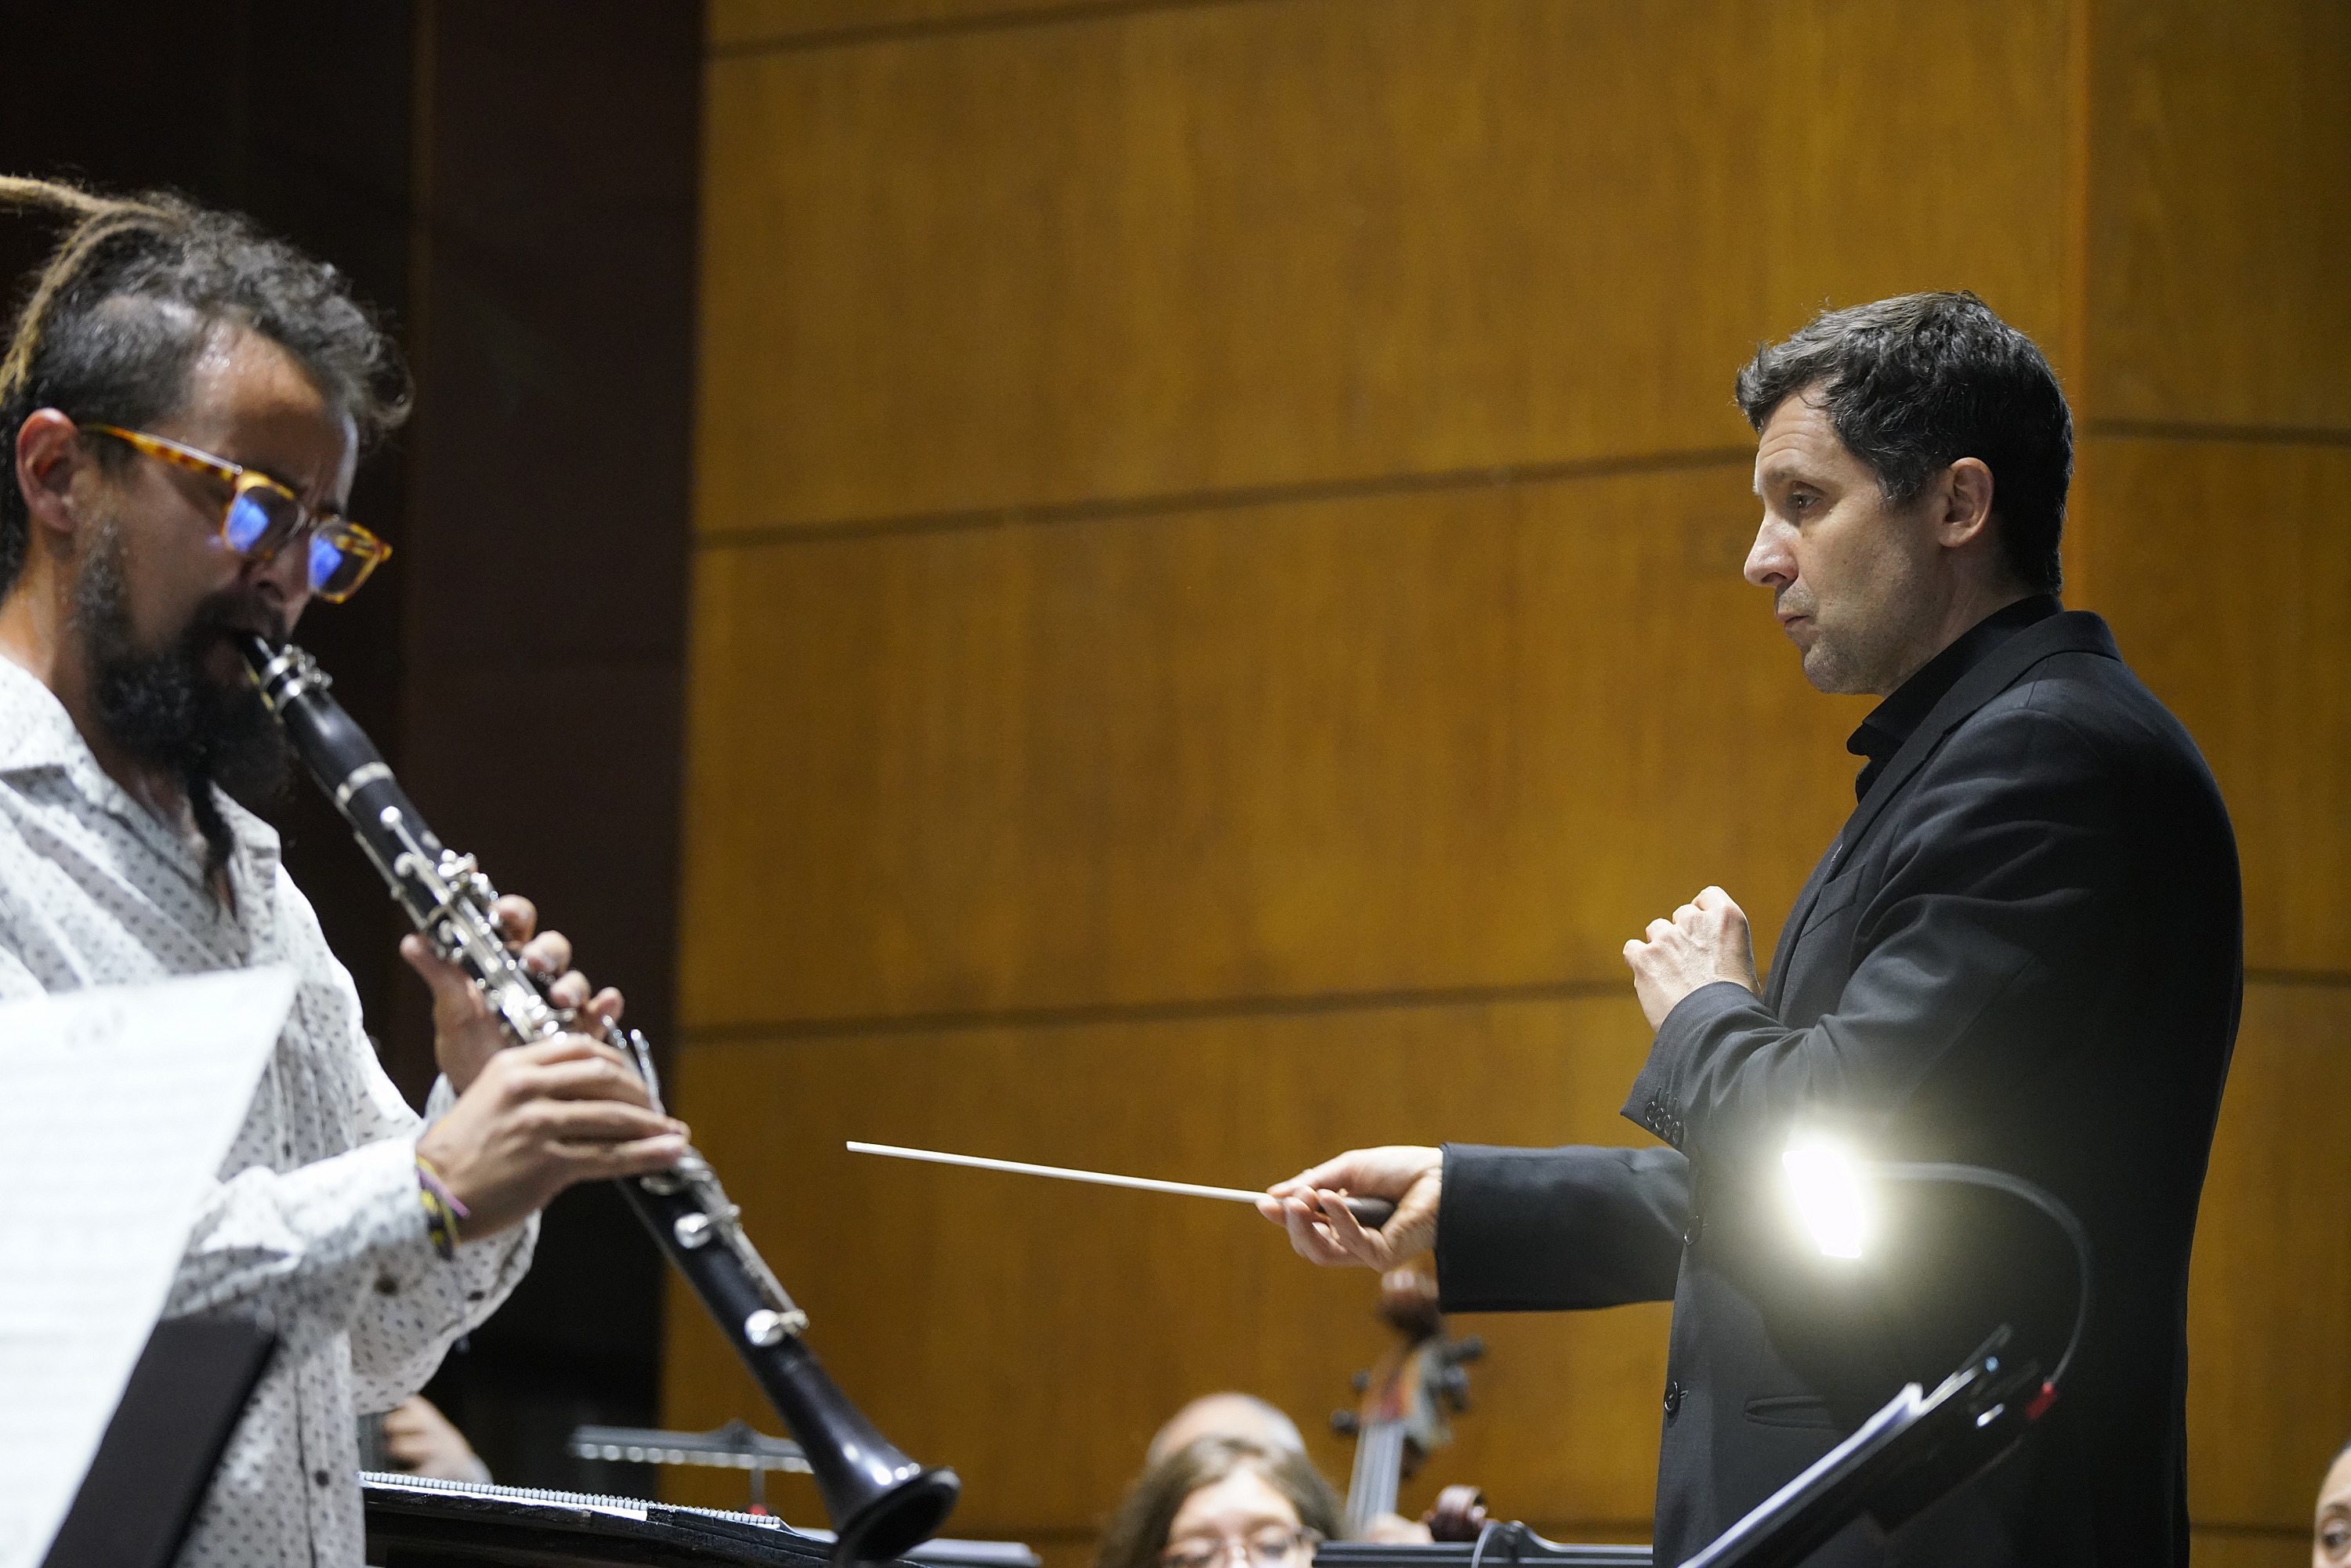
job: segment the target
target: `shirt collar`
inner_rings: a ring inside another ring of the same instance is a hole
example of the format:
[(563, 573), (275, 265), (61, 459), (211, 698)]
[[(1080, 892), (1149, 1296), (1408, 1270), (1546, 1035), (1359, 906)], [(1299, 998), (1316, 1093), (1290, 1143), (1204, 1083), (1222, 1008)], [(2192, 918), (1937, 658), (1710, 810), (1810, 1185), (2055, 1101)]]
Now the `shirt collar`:
[(1945, 648), (1874, 709), (1847, 740), (1847, 751), (1868, 759), (1855, 779), (1856, 798), (1864, 798), (1893, 758), (1936, 705), (1970, 669), (1980, 664), (2017, 632), (2062, 611), (2062, 604), (2055, 595), (2041, 594), (2020, 600), (1989, 615)]
[(0, 655), (0, 774), (47, 768), (69, 768), (76, 757), (89, 757), (89, 749), (61, 703), (44, 683), (6, 655)]
[[(189, 857), (189, 847), (104, 772), (62, 703), (43, 681), (5, 655), (0, 655), (0, 777), (50, 769), (63, 772), (82, 795), (129, 824), (156, 849), (176, 860)], [(281, 845), (276, 830), (214, 788), (214, 799), (236, 841), (258, 861), (258, 869), (273, 873)]]

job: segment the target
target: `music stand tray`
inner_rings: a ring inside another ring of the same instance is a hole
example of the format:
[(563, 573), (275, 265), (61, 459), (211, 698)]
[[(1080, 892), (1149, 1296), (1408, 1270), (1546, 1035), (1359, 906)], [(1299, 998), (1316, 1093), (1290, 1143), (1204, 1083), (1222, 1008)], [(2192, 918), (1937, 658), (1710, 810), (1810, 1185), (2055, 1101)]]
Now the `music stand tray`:
[(1865, 1515), (1886, 1533), (1981, 1472), (2013, 1448), (2053, 1396), (2033, 1364), (2006, 1367), (1998, 1354), (2011, 1335), (2004, 1325), (1973, 1357), (1928, 1395), (1909, 1384), (1855, 1432), (1683, 1564), (1681, 1568), (1793, 1568), (1847, 1525)]

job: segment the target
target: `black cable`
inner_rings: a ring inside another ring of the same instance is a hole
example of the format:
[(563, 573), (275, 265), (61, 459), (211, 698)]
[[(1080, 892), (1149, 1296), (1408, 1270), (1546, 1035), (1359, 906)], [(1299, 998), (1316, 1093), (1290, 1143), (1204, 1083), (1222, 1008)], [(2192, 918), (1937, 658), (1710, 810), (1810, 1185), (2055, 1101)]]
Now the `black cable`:
[[(1480, 1529), (1475, 1542), (1469, 1563), (1469, 1568), (1479, 1568), (1488, 1540), (1499, 1527), (1499, 1522), (1489, 1518)], [(1516, 1555), (1513, 1551), (1513, 1562)]]
[(1956, 1163), (1872, 1162), (1864, 1166), (1865, 1173), (1891, 1180), (1972, 1186), (2003, 1192), (2033, 1207), (2056, 1225), (2071, 1245), (2077, 1267), (2078, 1300), (2073, 1329), (2063, 1352), (2046, 1380), (2052, 1389), (2058, 1387), (2081, 1343), (2091, 1312), (2093, 1294), (2092, 1249), (2085, 1229), (2072, 1210), (2053, 1194), (2029, 1180), (1989, 1167)]

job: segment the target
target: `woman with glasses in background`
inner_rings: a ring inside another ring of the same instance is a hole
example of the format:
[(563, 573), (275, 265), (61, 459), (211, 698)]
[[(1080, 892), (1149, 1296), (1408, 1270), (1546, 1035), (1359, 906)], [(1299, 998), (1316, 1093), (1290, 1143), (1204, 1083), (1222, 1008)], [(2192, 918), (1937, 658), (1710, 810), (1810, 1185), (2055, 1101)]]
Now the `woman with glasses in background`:
[(1180, 1448), (1151, 1468), (1124, 1499), (1105, 1531), (1094, 1568), (1307, 1568), (1317, 1543), (1338, 1533), (1341, 1502), (1330, 1486), (1302, 1456), (1229, 1437), (1208, 1437)]

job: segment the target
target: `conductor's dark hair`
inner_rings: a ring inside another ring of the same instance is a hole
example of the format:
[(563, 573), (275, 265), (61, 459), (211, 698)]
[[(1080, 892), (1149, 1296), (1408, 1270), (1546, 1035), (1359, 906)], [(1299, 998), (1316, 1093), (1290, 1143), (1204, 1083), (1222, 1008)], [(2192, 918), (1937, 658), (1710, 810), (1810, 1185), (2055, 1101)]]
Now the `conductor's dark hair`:
[(1213, 1436), (1198, 1439), (1152, 1465), (1130, 1490), (1105, 1527), (1093, 1568), (1155, 1568), (1169, 1542), (1170, 1530), (1186, 1500), (1195, 1492), (1244, 1471), (1253, 1471), (1293, 1505), (1302, 1527), (1328, 1539), (1335, 1539), (1341, 1531), (1341, 1503), (1330, 1485), (1301, 1454), (1270, 1448), (1248, 1439)]
[(2072, 464), (2073, 422), (2056, 377), (2038, 348), (1970, 291), (1917, 293), (1820, 314), (1783, 342), (1762, 346), (1738, 375), (1736, 395), (1741, 411), (1759, 432), (1789, 396), (1814, 392), (1843, 444), (1873, 471), (1888, 502), (1900, 507), (1917, 499), (1931, 479), (1962, 456), (1980, 459), (1993, 474), (1993, 510), (2004, 562), (2016, 581), (2029, 591), (2054, 593), (2062, 584), (2060, 544)]
[[(262, 234), (240, 215), (204, 208), (170, 193), (116, 199), (58, 182), (0, 176), (0, 206), (65, 219), (64, 234), (30, 287), (0, 364), (0, 595), (12, 588), (25, 563), (30, 520), (15, 473), (16, 441), (32, 413), (54, 407), (78, 422), (141, 428), (180, 411), (196, 360), (217, 331), (242, 327), (280, 345), (301, 366), (334, 411), (350, 417), (364, 445), (398, 424), (407, 414), (410, 382), (395, 347), (335, 268)], [(94, 444), (100, 464), (127, 464), (131, 454), (118, 442)]]

